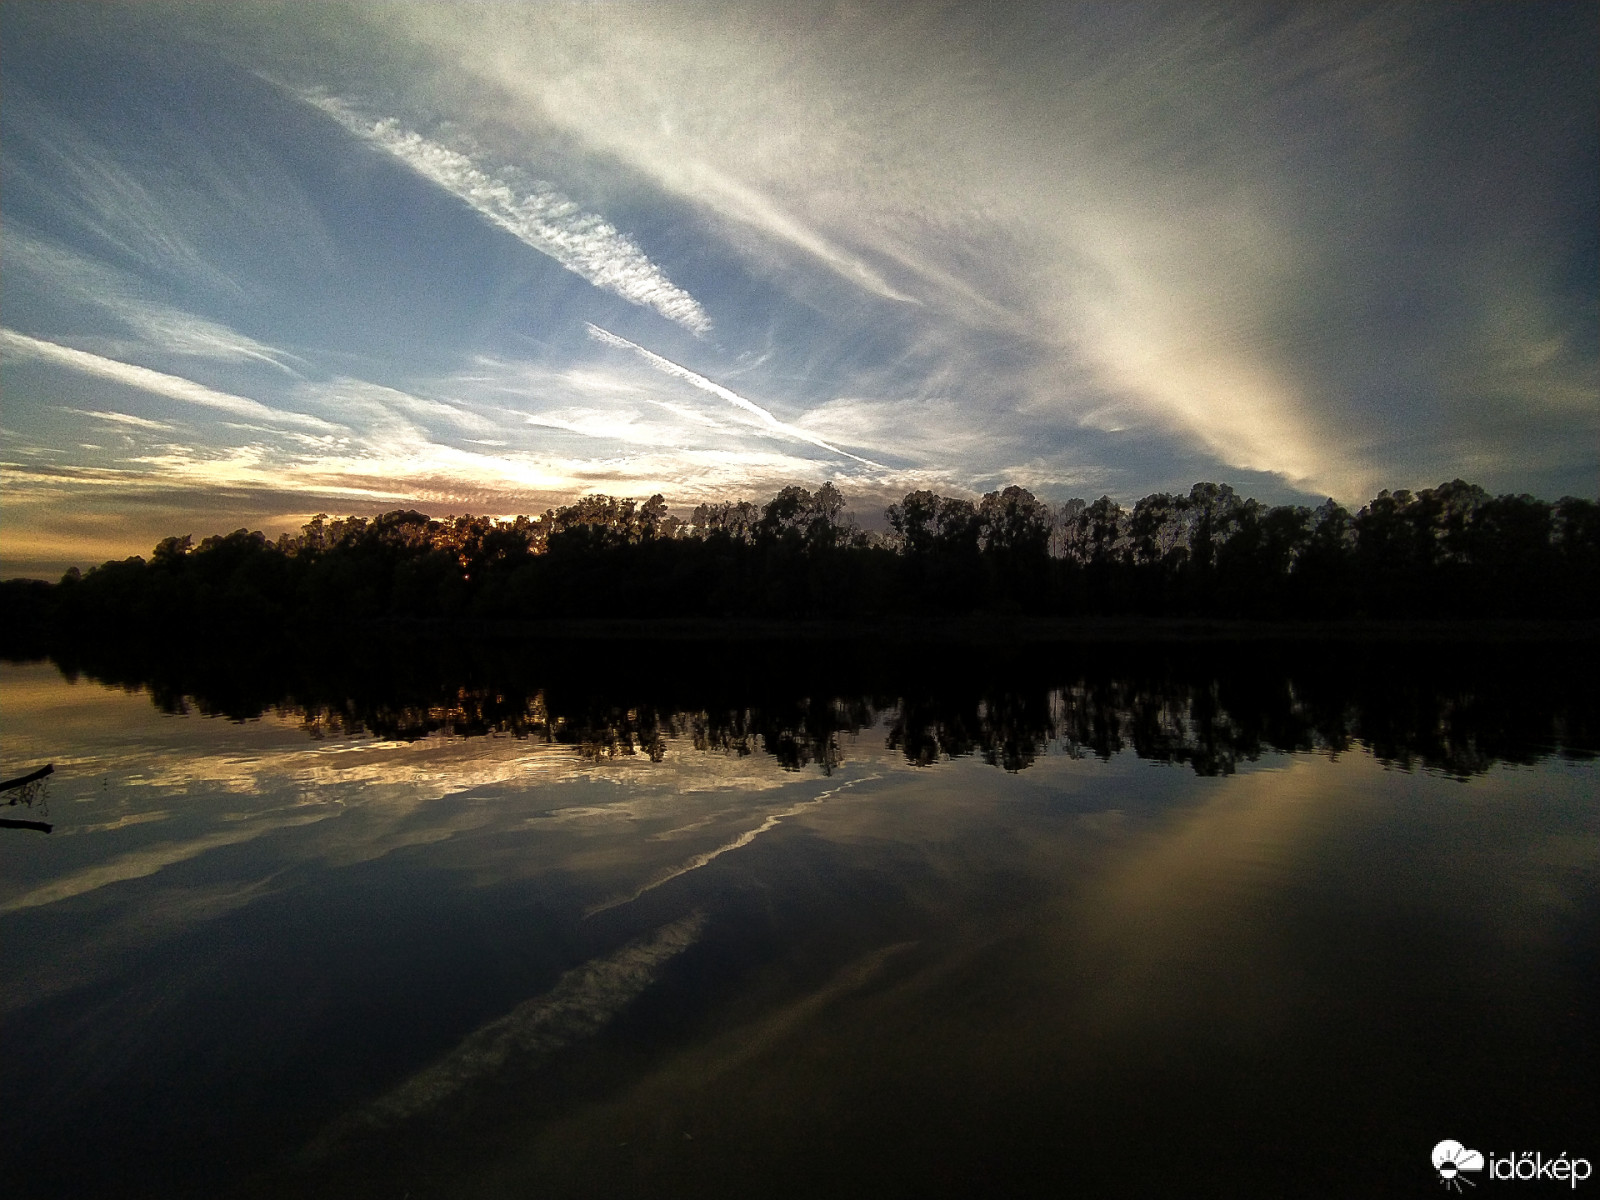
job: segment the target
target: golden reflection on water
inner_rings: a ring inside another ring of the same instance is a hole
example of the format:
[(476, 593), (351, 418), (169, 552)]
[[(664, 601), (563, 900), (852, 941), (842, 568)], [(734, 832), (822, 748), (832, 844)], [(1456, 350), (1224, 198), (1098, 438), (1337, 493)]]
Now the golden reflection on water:
[[(517, 737), (380, 739), (327, 730), (316, 740), (288, 713), (241, 724), (156, 713), (144, 697), (64, 682), (45, 666), (0, 671), (0, 735), (11, 763), (56, 760), (50, 838), (0, 843), (0, 920), (58, 909), (85, 921), (87, 933), (20, 966), (0, 1012), (114, 976), (138, 948), (359, 865), (399, 856), (467, 893), (539, 888), (573, 943), (591, 948), (551, 984), (454, 1035), (444, 1054), (420, 1051), (308, 1134), (298, 1183), (336, 1195), (353, 1176), (389, 1180), (433, 1162), (459, 1195), (640, 1191), (641, 1180), (688, 1179), (707, 1195), (772, 1191), (756, 1164), (807, 1162), (788, 1181), (795, 1195), (828, 1182), (809, 1145), (858, 1164), (890, 1144), (899, 1163), (968, 1162), (949, 1144), (954, 1124), (975, 1139), (1068, 1156), (1190, 1090), (1226, 1123), (1293, 1094), (1303, 1071), (1337, 1083), (1391, 1056), (1424, 1081), (1432, 1062), (1368, 1036), (1373, 1025), (1458, 1004), (1468, 1031), (1499, 1010), (1536, 1014), (1565, 996), (1551, 951), (1594, 890), (1600, 829), (1590, 765), (1495, 769), (1469, 782), (1389, 770), (1366, 754), (1269, 756), (1256, 768), (1216, 779), (1122, 755), (1105, 762), (1047, 754), (1016, 775), (968, 758), (920, 768), (891, 746), (884, 722), (842, 740), (831, 772), (786, 770), (766, 755), (711, 752), (688, 733), (666, 737), (655, 755), (607, 756)], [(705, 948), (708, 958), (755, 956), (697, 998), (704, 1010), (659, 1045), (612, 1046), (605, 1033), (626, 1014)], [(589, 1046), (608, 1086), (578, 1103), (556, 1103), (546, 1090)], [(470, 1114), (471, 1135), (429, 1140), (439, 1108)], [(1461, 953), (1475, 955), (1471, 996), (1457, 1000), (1450, 971)], [(761, 954), (718, 938), (771, 925)]]
[[(700, 751), (688, 736), (676, 738), (658, 756), (606, 756), (534, 739), (440, 736), (402, 742), (349, 733), (310, 738), (297, 714), (271, 713), (245, 723), (162, 713), (143, 694), (66, 681), (47, 663), (0, 670), (0, 742), (10, 763), (56, 762), (46, 801), (56, 830), (43, 841), (0, 841), (0, 915), (90, 899), (112, 885), (152, 880), (147, 891), (117, 891), (113, 921), (124, 933), (103, 939), (115, 961), (119, 935), (140, 942), (275, 893), (285, 869), (297, 864), (336, 870), (424, 846), (482, 888), (559, 872), (569, 875), (595, 912), (625, 902), (752, 839), (839, 785), (790, 773), (765, 756)], [(272, 846), (251, 858), (253, 876), (166, 886), (168, 868), (205, 859), (221, 849), (266, 841)], [(49, 962), (31, 962), (9, 995), (16, 1004), (95, 977), (89, 950), (73, 949), (70, 973)], [(219, 903), (218, 889), (237, 899)]]
[[(1370, 1025), (1393, 1017), (1370, 987), (1397, 989), (1396, 1006), (1432, 1005), (1465, 982), (1451, 953), (1428, 955), (1415, 973), (1375, 986), (1361, 972), (1396, 950), (1369, 937), (1370, 927), (1403, 922), (1440, 935), (1447, 951), (1475, 943), (1500, 969), (1473, 975), (1470, 1009), (1491, 1013), (1562, 986), (1542, 944), (1593, 882), (1600, 816), (1583, 803), (1584, 775), (1556, 781), (1510, 771), (1472, 785), (1387, 771), (1371, 760), (1304, 758), (1277, 768), (1202, 783), (1199, 797), (1152, 813), (1131, 805), (1096, 809), (1079, 764), (1054, 763), (1078, 811), (1016, 810), (1007, 837), (989, 837), (995, 800), (977, 801), (982, 769), (963, 763), (933, 781), (889, 780), (848, 807), (811, 809), (795, 821), (843, 856), (891, 834), (941, 886), (914, 899), (924, 910), (923, 936), (864, 949), (806, 988), (774, 1000), (662, 1061), (618, 1094), (526, 1131), (527, 1141), (506, 1159), (481, 1165), (481, 1195), (511, 1195), (529, 1178), (575, 1186), (570, 1164), (586, 1164), (598, 1189), (687, 1172), (719, 1195), (759, 1183), (742, 1177), (739, 1162), (786, 1158), (797, 1144), (872, 1156), (858, 1143), (862, 1125), (937, 1160), (937, 1114), (955, 1112), (971, 1127), (944, 1128), (941, 1136), (999, 1136), (988, 1103), (1032, 1104), (1061, 1119), (1051, 1135), (1063, 1156), (1094, 1150), (1094, 1131), (1138, 1108), (1141, 1086), (1165, 1106), (1192, 1083), (1216, 1090), (1217, 1072), (1238, 1071), (1266, 1099), (1303, 1072), (1311, 1094), (1338, 1070), (1339, 1046), (1367, 1067), (1386, 1052)], [(1463, 815), (1482, 857), (1417, 862)], [(1557, 832), (1530, 827), (1528, 808), (1550, 802), (1554, 790), (1577, 818)], [(1307, 944), (1306, 933), (1338, 923), (1343, 912), (1355, 918), (1345, 937)], [(884, 1079), (907, 1112), (900, 1120), (879, 1111)], [(989, 879), (1003, 894), (974, 894), (977, 879)], [(1130, 799), (1115, 783), (1105, 802)], [(1004, 868), (1022, 875), (996, 884)]]
[[(20, 856), (0, 882), (0, 913), (55, 902), (280, 830), (344, 817), (288, 852), (343, 866), (508, 822), (544, 829), (641, 828), (683, 818), (695, 795), (756, 794), (792, 782), (774, 763), (760, 758), (700, 754), (680, 742), (668, 761), (599, 757), (564, 746), (503, 736), (392, 741), (354, 734), (310, 740), (297, 716), (274, 713), (240, 724), (159, 713), (143, 695), (64, 681), (52, 666), (5, 667), (0, 703), (0, 734), (11, 762), (55, 761), (49, 796), (56, 828), (51, 848)], [(545, 811), (529, 799), (534, 790), (559, 782), (599, 784), (601, 794)], [(54, 847), (67, 838), (113, 834), (88, 852), (57, 854)], [(502, 803), (440, 808), (435, 802), (476, 792)], [(27, 886), (27, 876), (57, 866), (48, 882)], [(721, 823), (715, 810), (698, 818), (706, 825)], [(70, 867), (86, 857), (93, 866)]]

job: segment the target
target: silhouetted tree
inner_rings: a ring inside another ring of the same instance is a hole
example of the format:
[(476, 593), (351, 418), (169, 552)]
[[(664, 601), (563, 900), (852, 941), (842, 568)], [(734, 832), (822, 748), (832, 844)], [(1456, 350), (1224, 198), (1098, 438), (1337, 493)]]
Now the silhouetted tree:
[(1130, 613), (1232, 617), (1595, 617), (1600, 608), (1600, 503), (1568, 496), (1554, 505), (1523, 495), (1491, 496), (1475, 485), (1456, 479), (1418, 493), (1383, 491), (1354, 516), (1331, 500), (1315, 508), (1264, 505), (1206, 481), (1186, 493), (1147, 495), (1127, 511), (1108, 496), (1053, 507), (1017, 485), (988, 493), (979, 502), (918, 489), (887, 509), (888, 540), (862, 534), (835, 484), (785, 487), (762, 506), (746, 501), (699, 505), (688, 523), (673, 517), (660, 494), (643, 501), (593, 494), (534, 518), (502, 520), (468, 514), (437, 519), (407, 508), (368, 517), (313, 517), (299, 532), (270, 542), (258, 532), (164, 538), (150, 554), (67, 574), (58, 584), (11, 588), (19, 636), (87, 636), (121, 630), (341, 625), (444, 618), (739, 616), (848, 618), (912, 612), (961, 614), (1008, 609), (1037, 614)]

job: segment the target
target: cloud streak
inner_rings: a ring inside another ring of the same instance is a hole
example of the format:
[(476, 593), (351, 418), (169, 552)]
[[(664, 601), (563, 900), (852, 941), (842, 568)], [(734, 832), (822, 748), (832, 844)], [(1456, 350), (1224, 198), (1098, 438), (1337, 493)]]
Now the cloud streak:
[(763, 427), (777, 434), (810, 444), (869, 467), (882, 469), (883, 465), (840, 448), (801, 428), (782, 421), (765, 408), (698, 374), (639, 345), (590, 323), (585, 323), (590, 337), (606, 345), (632, 352), (661, 373), (679, 379), (756, 417)]
[(144, 430), (170, 432), (174, 427), (167, 423), (113, 411), (97, 410), (83, 410), (63, 407), (63, 411), (100, 421)]
[(8, 329), (0, 329), (0, 348), (13, 357), (47, 362), (167, 398), (249, 419), (328, 432), (339, 427), (317, 417), (274, 409), (255, 400), (216, 390), (188, 379), (83, 351)]
[(656, 312), (701, 337), (712, 331), (712, 320), (697, 300), (667, 277), (633, 241), (600, 216), (587, 212), (551, 186), (539, 181), (522, 182), (505, 173), (498, 176), (482, 168), (469, 157), (431, 141), (389, 119), (368, 120), (340, 99), (306, 94), (305, 99), (355, 135), (381, 149), (418, 174), (459, 198), (490, 222), (598, 288)]

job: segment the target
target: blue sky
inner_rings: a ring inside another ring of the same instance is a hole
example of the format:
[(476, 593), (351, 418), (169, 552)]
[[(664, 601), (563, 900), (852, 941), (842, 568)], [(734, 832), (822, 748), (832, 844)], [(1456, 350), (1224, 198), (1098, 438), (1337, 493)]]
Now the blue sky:
[(1217, 479), (1264, 500), (1361, 503), (1381, 488), (1424, 487), (1455, 477), (1550, 498), (1600, 492), (1599, 9), (1581, 3), (1451, 6), (825, 5), (600, 3), (575, 5), (5, 5), (0, 11), (0, 372), (0, 574), (42, 574), (140, 552), (168, 533), (293, 529), (315, 512), (531, 513), (593, 491), (693, 504), (834, 479), (864, 519), (912, 487), (967, 495), (1018, 482), (1051, 499), (1137, 496)]

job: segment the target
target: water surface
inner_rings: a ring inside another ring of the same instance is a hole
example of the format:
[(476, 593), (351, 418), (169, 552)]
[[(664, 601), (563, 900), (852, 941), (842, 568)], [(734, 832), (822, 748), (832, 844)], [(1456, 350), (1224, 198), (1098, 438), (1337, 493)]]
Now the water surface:
[(58, 773), (22, 807), (55, 832), (5, 831), (0, 846), (0, 957), (9, 1191), (18, 1195), (665, 1196), (1013, 1194), (1422, 1195), (1438, 1190), (1427, 1151), (1446, 1136), (1486, 1150), (1596, 1153), (1600, 902), (1600, 792), (1582, 691), (1501, 694), (1529, 681), (1409, 674), (1336, 687), (1327, 668), (1237, 674), (1194, 663), (1140, 674), (1058, 657), (1051, 666), (851, 687), (665, 688), (518, 666), (504, 678), (280, 686), (224, 675), (226, 696), (187, 679), (69, 680), (47, 662), (0, 667), (0, 731), (7, 777), (48, 760)]

